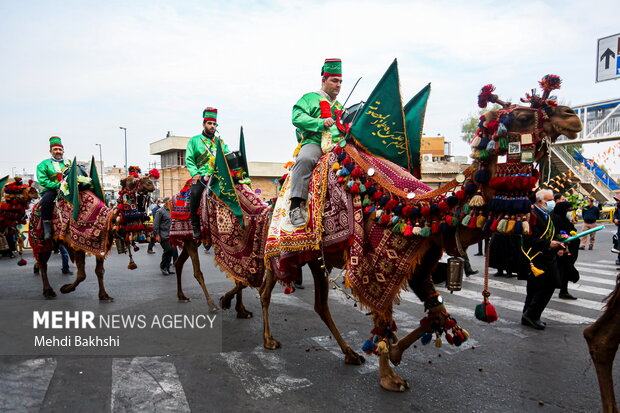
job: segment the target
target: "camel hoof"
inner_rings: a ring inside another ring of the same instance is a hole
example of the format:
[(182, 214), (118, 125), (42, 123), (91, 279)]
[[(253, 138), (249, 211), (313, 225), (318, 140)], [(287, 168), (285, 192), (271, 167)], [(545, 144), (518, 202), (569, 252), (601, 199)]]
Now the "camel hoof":
[(392, 375), (394, 376), (389, 376), (381, 379), (380, 384), (382, 388), (388, 391), (397, 392), (403, 392), (409, 388), (409, 383), (397, 375)]
[(248, 319), (253, 317), (253, 313), (249, 311), (245, 310), (241, 311), (238, 311), (237, 314), (237, 318), (242, 319)]
[(264, 348), (269, 350), (273, 350), (277, 349), (281, 347), (281, 343), (278, 341), (272, 338), (264, 340)]
[(45, 289), (43, 292), (43, 296), (47, 299), (51, 299), (56, 297), (56, 294), (54, 290), (50, 288), (49, 289)]
[(220, 309), (219, 308), (217, 305), (213, 304), (212, 303), (209, 307), (209, 312), (212, 313), (216, 312)]
[(227, 299), (226, 296), (222, 296), (219, 301), (220, 301), (220, 305), (223, 310), (227, 310), (231, 308), (231, 305), (232, 297)]
[(345, 354), (345, 364), (358, 365), (365, 363), (365, 358), (352, 350), (351, 350)]
[(98, 299), (102, 302), (113, 302), (114, 300), (114, 298), (107, 295), (103, 297), (101, 297)]
[(178, 300), (179, 302), (188, 303), (192, 300), (191, 299), (186, 297), (184, 295), (179, 297), (178, 296)]
[(61, 293), (65, 294), (68, 293), (72, 292), (76, 289), (70, 284), (64, 284), (60, 289)]

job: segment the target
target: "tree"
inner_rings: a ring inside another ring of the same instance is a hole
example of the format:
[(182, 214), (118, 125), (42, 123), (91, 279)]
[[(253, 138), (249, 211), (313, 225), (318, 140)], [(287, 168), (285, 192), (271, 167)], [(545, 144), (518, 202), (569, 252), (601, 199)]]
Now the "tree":
[(461, 126), (461, 136), (463, 140), (468, 143), (473, 139), (478, 128), (479, 118), (483, 115), (490, 111), (496, 110), (500, 108), (500, 106), (496, 104), (493, 104), (492, 107), (478, 110), (477, 113), (470, 114), (468, 118), (464, 120)]

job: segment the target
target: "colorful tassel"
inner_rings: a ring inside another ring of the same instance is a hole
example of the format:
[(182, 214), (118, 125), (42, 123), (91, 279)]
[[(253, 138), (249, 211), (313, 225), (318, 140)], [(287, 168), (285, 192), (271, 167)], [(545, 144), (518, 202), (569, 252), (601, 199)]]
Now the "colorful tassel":
[(541, 270), (534, 265), (533, 262), (530, 262), (530, 266), (532, 273), (535, 277), (537, 277), (543, 274), (544, 274), (544, 270)]

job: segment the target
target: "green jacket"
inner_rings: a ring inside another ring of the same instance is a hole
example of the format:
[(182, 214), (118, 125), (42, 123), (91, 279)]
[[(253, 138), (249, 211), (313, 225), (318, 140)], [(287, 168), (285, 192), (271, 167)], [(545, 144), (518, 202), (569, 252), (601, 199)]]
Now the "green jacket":
[(65, 159), (60, 162), (55, 162), (50, 158), (38, 163), (36, 170), (36, 175), (38, 183), (44, 188), (43, 192), (47, 190), (57, 190), (60, 186), (60, 182), (63, 176), (59, 176), (65, 168), (71, 165), (71, 161)]
[[(321, 117), (319, 101), (329, 101), (323, 96), (317, 92), (312, 92), (303, 95), (293, 107), (292, 112), (292, 124), (297, 127), (296, 132), (298, 142), (301, 141), (303, 145), (310, 143), (321, 144), (322, 132), (325, 132), (324, 121)], [(343, 138), (335, 123), (329, 130), (332, 136), (332, 142), (337, 142)], [(336, 100), (331, 104), (332, 116), (335, 120), (335, 109), (342, 109), (341, 104)]]
[[(192, 177), (198, 174), (202, 176), (208, 176), (213, 175), (215, 158), (217, 151), (216, 143), (215, 139), (208, 138), (202, 134), (192, 137), (188, 142), (186, 150), (186, 165), (191, 177)], [(225, 154), (229, 152), (227, 145), (222, 141), (223, 146), (222, 148)]]

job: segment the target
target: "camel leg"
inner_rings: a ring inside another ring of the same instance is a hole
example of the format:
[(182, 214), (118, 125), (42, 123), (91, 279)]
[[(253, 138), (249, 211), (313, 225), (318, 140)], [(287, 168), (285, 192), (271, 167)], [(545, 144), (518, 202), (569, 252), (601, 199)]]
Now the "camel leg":
[[(408, 382), (396, 374), (393, 370), (390, 364), (390, 350), (396, 344), (389, 344), (390, 340), (385, 339), (378, 343), (377, 349), (379, 360), (379, 366), (380, 386), (386, 390), (396, 392), (402, 392), (409, 388)], [(393, 322), (392, 313), (392, 307), (390, 306), (385, 315), (381, 316), (375, 312), (372, 313), (372, 317), (374, 321), (374, 325), (377, 330), (383, 330), (385, 326), (391, 326)]]
[(269, 319), (269, 308), (271, 295), (275, 284), (275, 280), (273, 271), (267, 270), (261, 286), (259, 290), (263, 315), (263, 332), (264, 348), (272, 350), (282, 347), (281, 346), (280, 342), (273, 338), (270, 330)]
[(39, 253), (38, 257), (39, 273), (40, 273), (43, 285), (43, 296), (47, 299), (55, 298), (56, 294), (49, 282), (47, 274), (48, 265), (47, 264), (49, 259), (51, 255), (51, 251), (47, 251)]
[(390, 361), (395, 365), (399, 364), (402, 358), (402, 354), (416, 341), (428, 330), (428, 328), (418, 327), (407, 335), (391, 346), (389, 354)]
[(105, 272), (104, 263), (104, 259), (100, 257), (96, 257), (96, 265), (95, 272), (97, 276), (98, 280), (99, 292), (99, 300), (106, 302), (112, 302), (114, 299), (108, 295), (105, 289), (104, 282), (104, 276)]
[(223, 296), (220, 299), (220, 305), (222, 309), (230, 309), (232, 303), (232, 299), (236, 297), (236, 302), (235, 309), (237, 312), (237, 318), (241, 318), (244, 319), (253, 317), (253, 313), (246, 310), (243, 304), (242, 297), (242, 290), (247, 287), (239, 282), (235, 282), (235, 286)]
[(209, 305), (209, 311), (214, 312), (219, 309), (212, 297), (210, 295), (206, 287), (203, 274), (200, 268), (200, 264), (198, 252), (198, 242), (188, 242), (184, 244), (187, 246), (187, 251), (192, 261), (194, 273), (194, 276), (200, 285), (206, 298)]
[(321, 266), (321, 262), (317, 260), (313, 260), (308, 263), (313, 275), (315, 286), (315, 311), (327, 326), (338, 343), (345, 356), (345, 363), (350, 364), (359, 365), (365, 362), (364, 357), (355, 352), (345, 341), (342, 337), (332, 318), (329, 308), (328, 301), (329, 287), (328, 280)]
[(618, 328), (620, 325), (620, 314), (614, 309), (608, 309), (594, 324), (584, 330), (584, 336), (588, 344), (590, 354), (595, 366), (601, 397), (604, 413), (618, 413), (614, 392), (613, 377), (613, 364), (620, 340)]
[(238, 281), (237, 283), (238, 287), (238, 291), (236, 295), (236, 304), (235, 309), (237, 313), (237, 318), (246, 319), (253, 317), (253, 313), (246, 309), (243, 303), (243, 290), (247, 287)]
[(187, 250), (187, 242), (184, 244), (181, 252), (174, 264), (176, 272), (177, 284), (177, 296), (179, 301), (184, 302), (191, 302), (190, 298), (186, 297), (183, 292), (182, 287), (182, 273), (183, 267), (185, 263), (189, 257)]
[(76, 278), (73, 283), (63, 285), (60, 290), (63, 294), (69, 293), (75, 290), (80, 283), (85, 280), (86, 276), (85, 267), (85, 253), (82, 251), (75, 251), (75, 260), (77, 271)]

